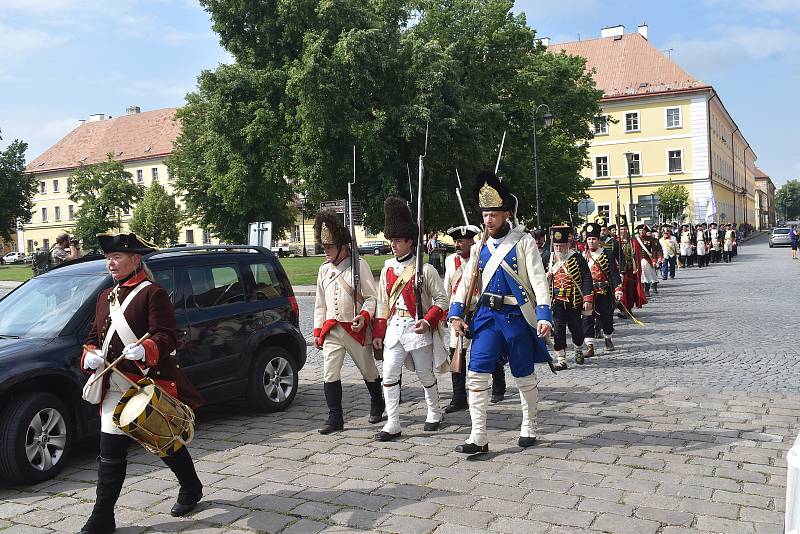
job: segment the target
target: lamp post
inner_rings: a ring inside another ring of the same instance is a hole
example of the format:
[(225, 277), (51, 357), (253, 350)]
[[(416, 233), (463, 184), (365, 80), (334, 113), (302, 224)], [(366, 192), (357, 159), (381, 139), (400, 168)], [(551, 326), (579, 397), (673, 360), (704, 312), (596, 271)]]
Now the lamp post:
[(616, 195), (616, 219), (620, 213), (620, 181), (619, 179), (615, 179)]
[(534, 160), (535, 182), (536, 215), (537, 228), (541, 228), (540, 207), (539, 185), (538, 178), (538, 153), (536, 133), (536, 117), (540, 109), (545, 108), (546, 112), (544, 116), (545, 126), (548, 128), (552, 126), (555, 117), (551, 114), (549, 106), (545, 104), (541, 104), (534, 108), (532, 122), (533, 120), (533, 150)]
[(305, 231), (305, 216), (306, 198), (305, 194), (301, 194), (299, 198), (301, 202), (301, 211), (302, 243), (303, 241), (302, 256), (307, 258), (307, 253)]
[(629, 212), (630, 222), (629, 220), (630, 228), (630, 235), (633, 236), (633, 226), (634, 220), (633, 205), (634, 207), (633, 198), (633, 191), (631, 169), (634, 153), (629, 152), (625, 152), (624, 156), (625, 155), (627, 163), (627, 174), (629, 185), (629, 199), (630, 203)]

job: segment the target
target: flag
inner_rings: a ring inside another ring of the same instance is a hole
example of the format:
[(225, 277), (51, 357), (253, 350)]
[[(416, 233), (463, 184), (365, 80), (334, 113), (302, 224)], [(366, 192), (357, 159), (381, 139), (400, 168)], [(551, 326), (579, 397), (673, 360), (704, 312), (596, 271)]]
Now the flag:
[(706, 223), (709, 224), (714, 221), (714, 216), (717, 212), (716, 203), (715, 199), (713, 196), (708, 199), (706, 209)]

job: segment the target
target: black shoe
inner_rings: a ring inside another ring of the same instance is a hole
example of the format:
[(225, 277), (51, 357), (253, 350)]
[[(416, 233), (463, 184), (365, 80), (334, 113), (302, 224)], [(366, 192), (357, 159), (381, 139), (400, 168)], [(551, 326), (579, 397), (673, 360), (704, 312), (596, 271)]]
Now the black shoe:
[(328, 421), (326, 423), (323, 427), (318, 430), (318, 433), (322, 435), (327, 435), (335, 432), (342, 431), (344, 427), (343, 424), (343, 420), (333, 420), (329, 417)]
[(198, 502), (202, 499), (203, 493), (203, 486), (197, 474), (191, 457), (186, 447), (182, 447), (176, 454), (162, 458), (163, 462), (171, 469), (176, 476), (180, 485), (177, 501), (170, 510), (171, 515), (176, 517), (185, 515), (194, 510)]
[(519, 437), (518, 442), (518, 446), (523, 448), (527, 448), (535, 445), (537, 441), (535, 437)]
[(365, 382), (371, 397), (370, 404), (370, 414), (368, 420), (369, 424), (375, 424), (381, 422), (383, 419), (383, 413), (385, 409), (385, 403), (382, 392), (382, 382), (380, 378), (372, 382)]
[(375, 436), (376, 441), (386, 442), (391, 441), (401, 436), (401, 432), (395, 433), (394, 434), (383, 431), (379, 431)]
[(489, 449), (488, 447), (488, 443), (482, 446), (476, 444), (470, 443), (465, 443), (459, 445), (454, 448), (455, 452), (463, 453), (470, 455), (481, 453), (487, 453)]
[(438, 421), (434, 422), (425, 422), (424, 425), (424, 431), (431, 432), (439, 430), (440, 425), (442, 421)]
[(490, 401), (493, 405), (494, 404), (504, 401), (504, 393), (500, 393), (494, 394), (494, 392), (491, 396)]
[(446, 406), (444, 410), (445, 413), (450, 413), (467, 410), (468, 406), (467, 404), (455, 403), (452, 402)]
[(583, 365), (585, 360), (585, 356), (582, 354), (576, 354), (575, 356), (575, 360), (576, 364), (581, 365)]
[(170, 510), (170, 514), (175, 517), (180, 517), (185, 515), (189, 513), (195, 509), (202, 497), (202, 491), (195, 501), (184, 504), (177, 501)]
[(558, 363), (554, 364), (554, 369), (557, 371), (565, 370), (569, 368), (567, 363), (565, 359), (564, 361), (556, 362)]
[(79, 534), (112, 534), (116, 529), (115, 521), (113, 515), (108, 518), (99, 518), (92, 515), (87, 522), (81, 529)]

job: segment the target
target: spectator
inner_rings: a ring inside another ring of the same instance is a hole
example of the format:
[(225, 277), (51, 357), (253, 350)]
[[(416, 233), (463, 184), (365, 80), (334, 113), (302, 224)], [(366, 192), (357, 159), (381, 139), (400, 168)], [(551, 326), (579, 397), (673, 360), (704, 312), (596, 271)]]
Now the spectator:
[(797, 259), (798, 238), (800, 237), (798, 231), (797, 224), (792, 224), (789, 234), (791, 246), (791, 254), (792, 259)]
[(667, 277), (674, 279), (678, 252), (678, 244), (676, 239), (672, 236), (669, 228), (665, 228), (663, 237), (659, 241), (662, 248), (663, 258), (661, 269), (662, 280), (667, 280)]
[(67, 261), (71, 261), (80, 258), (80, 253), (78, 246), (79, 244), (77, 240), (73, 239), (66, 233), (63, 233), (57, 236), (55, 244), (51, 253), (52, 266), (56, 266)]

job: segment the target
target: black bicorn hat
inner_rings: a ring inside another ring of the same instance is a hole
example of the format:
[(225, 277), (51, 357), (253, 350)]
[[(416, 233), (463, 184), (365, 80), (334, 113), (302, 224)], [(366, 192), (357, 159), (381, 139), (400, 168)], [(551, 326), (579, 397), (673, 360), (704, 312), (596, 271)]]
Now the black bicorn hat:
[(643, 229), (648, 232), (650, 231), (649, 227), (645, 224), (640, 224), (635, 227), (636, 232), (637, 231)]
[(352, 238), (348, 229), (342, 222), (340, 216), (332, 210), (328, 209), (324, 209), (319, 211), (315, 219), (314, 226), (315, 241), (322, 245), (333, 245), (340, 246), (348, 244), (352, 242)]
[(113, 234), (103, 233), (97, 235), (99, 245), (104, 254), (108, 254), (114, 252), (120, 252), (143, 255), (155, 252), (158, 248), (156, 245), (145, 240), (133, 233), (127, 233)]
[(470, 239), (475, 237), (480, 232), (480, 228), (476, 226), (472, 225), (464, 225), (460, 226), (453, 227), (447, 230), (447, 234), (454, 240), (463, 239)]
[(411, 211), (404, 199), (397, 197), (387, 197), (384, 203), (384, 214), (385, 218), (383, 235), (388, 239), (402, 238), (416, 240), (418, 236), (418, 227), (412, 216)]
[(568, 243), (570, 237), (573, 233), (573, 228), (568, 225), (560, 225), (551, 227), (551, 231), (553, 243)]
[(583, 229), (586, 234), (586, 238), (592, 237), (600, 239), (601, 235), (601, 226), (596, 222), (592, 223), (587, 223)]
[(517, 205), (517, 201), (505, 183), (501, 182), (494, 172), (490, 170), (483, 170), (479, 172), (476, 181), (476, 194), (478, 201), (478, 206), (481, 211), (507, 211), (515, 214)]

